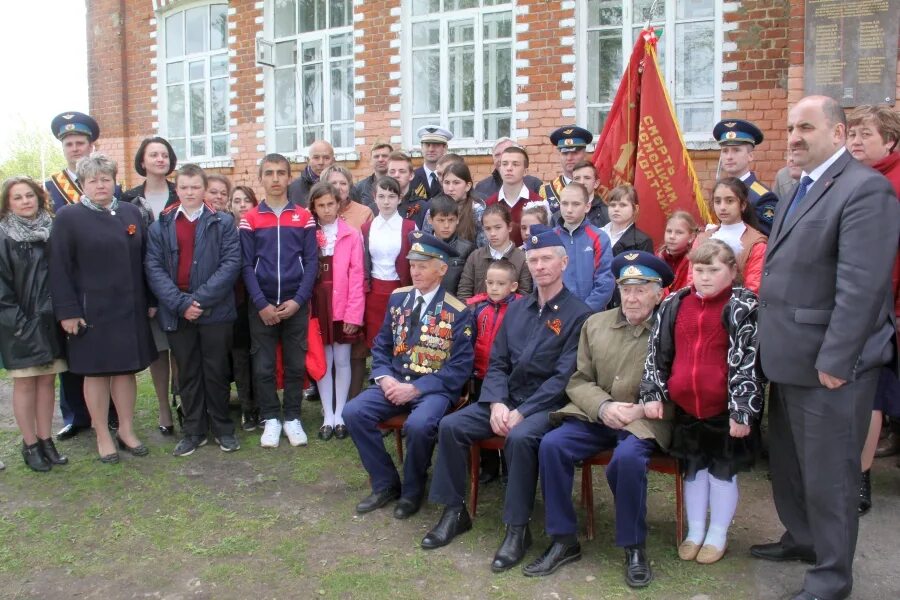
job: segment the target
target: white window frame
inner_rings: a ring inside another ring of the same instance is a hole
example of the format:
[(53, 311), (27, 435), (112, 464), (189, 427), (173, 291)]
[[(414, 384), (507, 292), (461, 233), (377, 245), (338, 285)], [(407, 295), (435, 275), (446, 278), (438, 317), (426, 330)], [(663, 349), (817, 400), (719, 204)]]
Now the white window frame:
[[(449, 146), (454, 152), (465, 155), (490, 154), (495, 140), (483, 138), (483, 38), (482, 15), (505, 12), (511, 13), (511, 79), (510, 136), (514, 138), (517, 128), (516, 37), (516, 0), (509, 1), (499, 6), (486, 6), (436, 13), (441, 23), (440, 32), (440, 65), (447, 65), (449, 61), (446, 21), (474, 17), (476, 26), (474, 44), (476, 50), (475, 69), (475, 138), (464, 138), (454, 137)], [(435, 14), (412, 16), (411, 0), (401, 0), (401, 75), (402, 139), (404, 148), (414, 149), (411, 155), (421, 155), (421, 145), (413, 130), (412, 97), (414, 84), (412, 74), (412, 25), (418, 22), (435, 20)], [(439, 125), (447, 128), (450, 110), (447, 106), (449, 95), (449, 78), (442, 76), (440, 81), (441, 113)], [(458, 132), (451, 130), (455, 137)], [(480, 131), (482, 139), (477, 138)]]
[[(157, 79), (158, 130), (161, 137), (169, 138), (168, 113), (167, 66), (169, 62), (185, 62), (185, 78), (181, 81), (185, 88), (185, 152), (178, 156), (180, 164), (191, 162), (206, 166), (226, 166), (231, 163), (232, 135), (230, 130), (231, 120), (231, 87), (232, 67), (229, 46), (230, 30), (228, 26), (230, 14), (229, 0), (202, 0), (194, 2), (163, 1), (156, 15), (157, 25), (157, 59), (156, 63)], [(178, 61), (169, 58), (166, 51), (166, 19), (178, 13), (185, 13), (192, 8), (207, 7), (218, 4), (225, 6), (226, 26), (225, 45), (221, 49), (190, 54), (183, 54)], [(205, 121), (207, 128), (205, 139), (207, 152), (203, 155), (190, 155), (190, 98), (188, 72), (188, 63), (201, 58), (205, 59)], [(226, 148), (224, 154), (212, 155), (212, 141), (213, 133), (211, 129), (212, 118), (210, 84), (212, 79), (224, 79), (226, 84), (225, 97), (225, 131), (215, 133), (226, 137)], [(211, 56), (226, 56), (225, 76), (211, 76), (210, 63)]]
[[(576, 39), (578, 40), (576, 62), (576, 92), (578, 100), (576, 104), (576, 112), (579, 123), (588, 123), (588, 62), (590, 58), (587, 54), (588, 24), (588, 0), (578, 0), (576, 7)], [(676, 38), (674, 33), (676, 22), (676, 2), (664, 1), (665, 11), (665, 22), (659, 44), (666, 44), (664, 76), (670, 99), (675, 104), (675, 80)], [(618, 74), (620, 79), (629, 62), (635, 41), (631, 37), (634, 27), (644, 27), (646, 22), (636, 22), (633, 17), (633, 0), (621, 0), (623, 6), (622, 43), (623, 63)], [(714, 65), (715, 73), (722, 74), (723, 52), (723, 0), (714, 0)], [(683, 132), (685, 142), (689, 149), (718, 149), (712, 134), (712, 124), (709, 132)], [(721, 118), (722, 104), (722, 77), (714, 77), (713, 108), (713, 124)], [(681, 19), (677, 23), (708, 22), (709, 17), (700, 19)], [(599, 132), (591, 132), (599, 137)]]
[[(265, 0), (263, 34), (264, 39), (273, 43), (273, 60), (278, 41), (296, 40), (299, 61), (294, 65), (298, 107), (294, 129), (297, 133), (297, 149), (293, 152), (281, 152), (284, 156), (293, 162), (305, 162), (308, 158), (308, 146), (301, 145), (302, 138), (303, 118), (302, 109), (299, 105), (301, 92), (298, 79), (301, 75), (302, 59), (299, 55), (303, 42), (318, 41), (323, 45), (323, 81), (328, 91), (324, 96), (323, 115), (324, 138), (330, 142), (331, 113), (330, 96), (331, 77), (328, 57), (329, 39), (334, 35), (350, 34), (353, 51), (350, 60), (353, 71), (354, 106), (356, 102), (356, 43), (354, 15), (356, 1), (350, 3), (350, 25), (327, 28), (275, 39), (274, 19), (275, 9), (273, 0)], [(265, 67), (264, 72), (265, 147), (267, 152), (276, 152), (275, 99), (275, 75), (276, 67)], [(355, 148), (357, 119), (355, 109), (353, 115), (353, 133), (350, 146), (334, 147), (336, 161), (356, 160), (359, 158)]]

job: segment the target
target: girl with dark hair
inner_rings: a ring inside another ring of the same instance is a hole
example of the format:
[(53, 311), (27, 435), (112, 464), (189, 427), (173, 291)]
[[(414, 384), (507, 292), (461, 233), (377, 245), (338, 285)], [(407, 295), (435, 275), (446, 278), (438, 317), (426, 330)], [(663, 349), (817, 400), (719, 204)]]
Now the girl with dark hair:
[(473, 180), (468, 166), (463, 162), (450, 162), (443, 171), (442, 185), (444, 193), (456, 201), (459, 207), (459, 221), (457, 229), (457, 237), (474, 243), (476, 247), (484, 247), (487, 243), (482, 226), (482, 215), (485, 209), (485, 203), (473, 194)]
[[(711, 226), (698, 235), (694, 243), (695, 248), (710, 238), (722, 240), (733, 250), (736, 256), (738, 272), (745, 288), (758, 294), (766, 251), (767, 237), (758, 230), (758, 222), (754, 208), (748, 199), (748, 187), (739, 179), (732, 176), (718, 180), (714, 187), (710, 207), (721, 224), (717, 226)], [(688, 286), (693, 280), (689, 277), (687, 282)]]
[(511, 238), (513, 229), (511, 212), (505, 203), (496, 203), (486, 207), (482, 217), (484, 232), (488, 244), (472, 252), (466, 261), (457, 291), (457, 297), (465, 301), (469, 298), (486, 292), (486, 276), (488, 267), (495, 260), (505, 259), (512, 263), (517, 272), (518, 291), (524, 295), (532, 291), (532, 281), (530, 273), (525, 262), (525, 252), (514, 243)]
[[(649, 252), (653, 252), (653, 241), (646, 233), (637, 228), (636, 223), (639, 213), (639, 202), (635, 187), (624, 183), (612, 189), (609, 193), (607, 199), (609, 222), (600, 229), (609, 235), (613, 256), (629, 251), (637, 250)], [(619, 298), (616, 294), (614, 302)]]

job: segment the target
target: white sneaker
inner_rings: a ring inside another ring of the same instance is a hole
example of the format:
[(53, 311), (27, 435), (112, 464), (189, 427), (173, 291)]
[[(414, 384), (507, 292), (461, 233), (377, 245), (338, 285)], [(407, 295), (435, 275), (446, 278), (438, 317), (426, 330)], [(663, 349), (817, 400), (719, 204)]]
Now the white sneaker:
[(284, 432), (292, 446), (306, 446), (308, 442), (307, 435), (303, 429), (300, 420), (296, 419), (284, 422)]
[(264, 420), (264, 430), (260, 439), (260, 446), (264, 448), (277, 448), (279, 444), (282, 427), (281, 422), (276, 418)]

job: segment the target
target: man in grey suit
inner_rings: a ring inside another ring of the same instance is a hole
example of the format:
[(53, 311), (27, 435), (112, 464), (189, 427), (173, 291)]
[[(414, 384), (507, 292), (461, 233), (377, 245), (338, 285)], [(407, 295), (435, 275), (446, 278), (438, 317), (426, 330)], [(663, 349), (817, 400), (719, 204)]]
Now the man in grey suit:
[(789, 149), (796, 165), (802, 169), (802, 178), (793, 197), (778, 203), (768, 246), (759, 297), (759, 352), (763, 370), (773, 384), (770, 411), (770, 464), (775, 505), (786, 531), (778, 543), (753, 546), (750, 551), (756, 557), (775, 561), (798, 560), (813, 563), (795, 600), (848, 598), (852, 588), (852, 564), (858, 532), (858, 494), (861, 451), (868, 428), (879, 368), (893, 360), (895, 347), (890, 278), (900, 232), (900, 210), (887, 179), (853, 159), (845, 150), (846, 121), (841, 107), (831, 98), (810, 95), (793, 107), (788, 115)]

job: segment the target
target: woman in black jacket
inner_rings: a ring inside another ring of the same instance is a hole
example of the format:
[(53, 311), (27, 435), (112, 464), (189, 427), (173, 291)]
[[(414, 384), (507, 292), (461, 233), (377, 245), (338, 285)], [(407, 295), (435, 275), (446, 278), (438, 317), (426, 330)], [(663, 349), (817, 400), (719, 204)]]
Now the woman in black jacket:
[(59, 455), (51, 438), (51, 427), (55, 401), (54, 380), (56, 374), (66, 370), (61, 333), (55, 321), (48, 284), (48, 260), (47, 245), (52, 224), (52, 214), (47, 195), (37, 183), (26, 177), (15, 177), (4, 182), (0, 196), (0, 354), (9, 374), (13, 379), (13, 405), (16, 421), (23, 437), (22, 455), (26, 464), (34, 471), (49, 471), (52, 465), (66, 464), (68, 459)]

